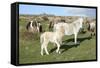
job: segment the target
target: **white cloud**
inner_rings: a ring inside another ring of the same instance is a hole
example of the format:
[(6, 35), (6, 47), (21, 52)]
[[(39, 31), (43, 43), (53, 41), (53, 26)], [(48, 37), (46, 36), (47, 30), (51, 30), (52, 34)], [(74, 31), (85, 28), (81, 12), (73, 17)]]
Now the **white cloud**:
[(85, 17), (90, 16), (95, 16), (96, 14), (95, 9), (86, 8), (82, 8), (72, 7), (69, 7), (65, 8), (65, 10), (68, 15), (75, 16), (87, 16)]
[(75, 8), (67, 7), (69, 8), (65, 8), (65, 11), (71, 13), (69, 14), (73, 13), (72, 14), (85, 12), (85, 11), (87, 11), (82, 8)]

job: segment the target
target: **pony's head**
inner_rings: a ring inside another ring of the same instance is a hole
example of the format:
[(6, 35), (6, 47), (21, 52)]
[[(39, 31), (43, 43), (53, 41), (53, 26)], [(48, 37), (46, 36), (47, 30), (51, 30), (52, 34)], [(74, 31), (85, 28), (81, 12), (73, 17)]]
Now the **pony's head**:
[(83, 20), (82, 16), (80, 19), (79, 17), (80, 22), (79, 20), (80, 26), (80, 28), (82, 28)]

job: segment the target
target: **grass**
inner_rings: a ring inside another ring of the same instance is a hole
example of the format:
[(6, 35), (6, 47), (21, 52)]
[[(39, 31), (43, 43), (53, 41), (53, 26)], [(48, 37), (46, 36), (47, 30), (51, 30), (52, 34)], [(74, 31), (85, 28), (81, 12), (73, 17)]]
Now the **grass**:
[[(49, 50), (50, 55), (45, 55), (44, 53), (44, 56), (41, 56), (40, 53), (40, 47), (41, 47), (39, 38), (40, 34), (34, 34), (34, 35), (30, 33), (27, 32), (25, 27), (27, 23), (27, 21), (23, 19), (22, 18), (19, 22), (19, 26), (20, 24), (19, 29), (19, 62), (20, 64), (35, 63), (50, 62), (65, 61), (71, 61), (86, 60), (95, 60), (96, 58), (96, 38), (94, 37), (91, 38), (89, 35), (89, 32), (88, 32), (84, 34), (79, 34), (78, 36), (78, 40), (79, 44), (75, 45), (74, 44), (74, 38), (73, 40), (74, 36), (73, 35), (71, 36), (64, 36), (63, 41), (63, 43), (60, 48), (61, 54), (58, 54), (54, 51), (56, 51), (56, 47), (52, 45), (54, 44), (50, 43), (49, 42), (48, 48), (48, 52)], [(47, 25), (48, 21), (42, 23), (43, 25), (43, 29), (44, 27), (46, 32), (48, 30), (48, 26)]]

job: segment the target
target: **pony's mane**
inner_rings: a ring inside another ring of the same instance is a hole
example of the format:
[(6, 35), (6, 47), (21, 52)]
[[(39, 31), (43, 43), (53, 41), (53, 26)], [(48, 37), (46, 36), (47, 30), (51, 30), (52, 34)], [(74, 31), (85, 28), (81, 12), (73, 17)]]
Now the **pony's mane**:
[(80, 23), (80, 21), (83, 21), (83, 18), (79, 18), (73, 22), (71, 23)]

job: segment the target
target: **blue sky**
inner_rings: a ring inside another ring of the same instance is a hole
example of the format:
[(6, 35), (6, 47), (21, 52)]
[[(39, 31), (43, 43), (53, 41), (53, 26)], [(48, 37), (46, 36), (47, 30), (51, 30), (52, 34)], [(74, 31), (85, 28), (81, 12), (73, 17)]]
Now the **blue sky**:
[(96, 16), (96, 9), (92, 8), (83, 8), (69, 7), (63, 7), (51, 6), (47, 6), (33, 5), (26, 5), (20, 4), (19, 7), (19, 14), (28, 14), (32, 15), (35, 14), (36, 15), (45, 13), (48, 14), (53, 14), (57, 16), (81, 16), (94, 17)]

